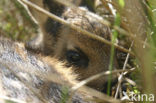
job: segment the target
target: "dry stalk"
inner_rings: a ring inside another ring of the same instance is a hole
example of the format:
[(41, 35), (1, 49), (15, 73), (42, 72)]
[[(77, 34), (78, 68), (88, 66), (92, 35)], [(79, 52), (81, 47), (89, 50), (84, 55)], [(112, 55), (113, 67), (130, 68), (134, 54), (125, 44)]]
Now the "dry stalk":
[(134, 86), (136, 86), (136, 83), (132, 80), (128, 78), (125, 77), (124, 80), (125, 80), (129, 83)]
[[(132, 39), (136, 38), (135, 37), (132, 33), (128, 32), (124, 29), (120, 27), (114, 26), (113, 25), (113, 29), (117, 30), (120, 34), (130, 37)], [(68, 1), (64, 2), (64, 0), (54, 0), (61, 4), (67, 7), (79, 9), (79, 8), (70, 2)], [(91, 17), (95, 18), (101, 23), (107, 26), (111, 26), (111, 24), (108, 20), (102, 19), (102, 20), (96, 16), (90, 15), (88, 12), (88, 15), (93, 16)], [(145, 41), (139, 40), (137, 41), (147, 46), (148, 48), (149, 46), (149, 44), (144, 42)], [(103, 2), (101, 3), (105, 3), (109, 1), (99, 0)]]
[[(78, 89), (78, 92), (84, 93), (84, 94), (89, 97), (87, 97), (83, 98), (91, 101), (95, 101), (97, 103), (103, 103), (107, 102), (112, 103), (120, 103), (122, 102), (118, 100), (108, 96), (104, 94), (93, 89), (82, 85), (80, 88), (76, 88)], [(7, 65), (5, 64), (2, 62), (0, 62), (1, 64), (8, 68), (8, 70), (12, 72), (18, 79), (20, 81), (28, 88), (29, 88), (32, 93), (34, 93), (34, 95), (38, 97), (38, 99), (42, 101), (43, 103), (47, 103), (47, 102), (40, 94), (35, 92), (26, 82), (21, 79), (20, 78), (17, 74), (16, 76), (16, 72), (15, 72), (10, 68), (7, 66), (8, 64)], [(37, 76), (45, 79), (46, 80), (55, 82), (53, 78), (51, 77), (50, 79), (48, 74), (43, 75), (44, 73), (40, 71), (37, 70), (33, 71), (26, 70), (19, 66), (19, 69), (29, 74), (33, 74)], [(71, 97), (73, 93), (74, 95), (74, 92), (77, 92), (75, 91), (70, 91), (70, 93)], [(69, 98), (69, 102), (71, 99), (72, 98)]]
[(104, 6), (104, 7), (108, 8), (106, 9), (110, 11), (109, 12), (113, 15), (113, 13), (109, 6), (108, 7), (108, 2), (105, 0), (100, 0)]
[[(124, 73), (125, 72), (122, 72), (118, 78), (118, 83), (116, 92), (115, 97), (116, 99), (118, 96), (119, 90), (123, 79)], [(130, 54), (128, 53), (125, 60), (123, 67), (123, 70), (127, 69), (126, 68), (126, 64), (127, 65)], [(134, 43), (134, 42), (133, 40), (129, 49), (130, 52), (131, 50), (131, 49)]]
[(143, 91), (146, 93), (152, 93), (156, 94), (156, 87), (155, 89), (156, 84), (153, 81), (155, 80), (155, 76), (153, 72), (153, 63), (152, 65), (153, 60), (152, 54), (150, 54), (151, 48), (145, 49), (144, 50), (143, 45), (137, 40), (142, 40), (143, 42), (145, 38), (147, 34), (148, 34), (147, 29), (150, 24), (149, 24), (147, 16), (144, 10), (147, 9), (142, 5), (144, 5), (142, 0), (124, 0), (125, 4), (125, 5), (124, 9), (121, 9), (116, 0), (113, 0), (111, 1), (115, 3), (113, 4), (118, 4), (115, 7), (120, 14), (122, 16), (120, 17), (125, 19), (122, 19), (121, 19), (123, 24), (121, 25), (127, 30), (133, 34), (135, 35), (136, 33), (136, 38), (134, 38), (134, 44), (133, 48), (135, 52), (136, 56), (137, 60), (138, 58), (139, 64), (141, 69), (140, 70), (142, 76), (141, 79), (142, 79), (144, 83), (142, 83)]
[(88, 83), (89, 82), (90, 82), (99, 78), (103, 76), (108, 76), (110, 74), (115, 74), (123, 72), (129, 72), (135, 70), (133, 68), (129, 70), (124, 69), (126, 70), (115, 70), (110, 72), (110, 71), (103, 72), (92, 76), (80, 82), (71, 88), (71, 91), (75, 91), (76, 90), (82, 86)]
[(40, 12), (41, 12), (51, 18), (65, 25), (70, 27), (75, 30), (80, 32), (84, 35), (86, 35), (99, 41), (101, 41), (101, 42), (111, 46), (112, 45), (114, 45), (116, 49), (118, 49), (124, 52), (129, 53), (133, 56), (134, 56), (134, 53), (133, 52), (129, 52), (129, 50), (127, 50), (127, 49), (116, 44), (113, 44), (109, 41), (99, 36), (95, 35), (94, 34), (82, 29), (81, 28), (74, 25), (72, 25), (68, 22), (61, 18), (45, 10), (34, 4), (30, 2), (25, 0), (21, 0), (22, 2), (31, 7), (35, 9)]

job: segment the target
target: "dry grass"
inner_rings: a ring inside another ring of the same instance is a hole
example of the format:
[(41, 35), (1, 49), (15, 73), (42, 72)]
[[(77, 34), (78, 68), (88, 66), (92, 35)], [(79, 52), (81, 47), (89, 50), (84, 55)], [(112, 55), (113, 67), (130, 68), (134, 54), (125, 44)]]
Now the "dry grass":
[[(102, 42), (105, 44), (112, 46), (112, 56), (114, 55), (115, 49), (115, 48), (119, 50), (119, 53), (127, 55), (125, 56), (124, 57), (124, 61), (120, 67), (120, 69), (124, 69), (116, 72), (118, 73), (120, 72), (119, 76), (119, 80), (113, 96), (115, 98), (122, 99), (123, 97), (124, 99), (122, 83), (127, 84), (126, 91), (127, 92), (133, 92), (137, 94), (138, 92), (143, 93), (152, 94), (156, 94), (155, 74), (154, 63), (152, 62), (156, 62), (156, 51), (155, 53), (156, 47), (156, 29), (155, 25), (156, 21), (156, 5), (154, 1), (154, 0), (149, 1), (143, 0), (142, 1), (138, 0), (112, 0), (111, 2), (107, 0), (101, 0), (103, 4), (104, 5), (108, 7), (106, 7), (111, 13), (111, 10), (108, 5), (108, 3), (113, 5), (114, 9), (116, 9), (119, 16), (119, 17), (116, 16), (114, 17), (116, 21), (113, 23), (109, 21), (104, 19), (99, 21), (104, 24), (108, 25), (112, 28), (113, 34), (112, 38), (113, 38), (112, 42), (106, 40), (87, 31), (70, 24), (61, 18), (56, 16), (41, 8), (25, 0), (19, 0), (26, 4), (32, 7), (53, 19), (78, 31), (83, 33), (85, 35), (89, 36)], [(0, 23), (0, 32), (5, 33), (3, 34), (11, 35), (12, 39), (13, 38), (21, 39), (19, 34), (25, 35), (30, 34), (36, 30), (33, 29), (34, 25), (35, 24), (27, 23), (29, 22), (24, 23), (24, 20), (22, 19), (13, 18), (9, 15), (16, 15), (8, 12), (9, 10), (5, 7), (6, 5), (1, 8), (0, 7), (0, 16), (2, 16), (0, 20), (1, 21), (5, 21)], [(92, 80), (100, 77), (104, 75), (106, 75), (105, 71), (104, 73), (98, 74), (83, 81), (71, 89), (75, 88), (74, 89), (74, 90), (79, 88), (88, 82)], [(70, 3), (62, 2), (62, 0), (55, 0), (66, 6), (67, 6), (79, 9), (74, 5)], [(17, 22), (21, 22), (23, 23), (21, 28), (26, 28), (26, 30), (21, 30), (18, 25), (15, 29), (11, 25), (16, 25)], [(110, 70), (108, 74), (112, 74), (116, 71), (112, 71), (111, 68), (112, 65), (110, 63)], [(19, 15), (18, 9), (18, 8), (14, 9), (12, 10)], [(13, 21), (7, 21), (11, 19), (6, 18), (8, 14), (12, 20)], [(99, 97), (97, 101), (103, 98), (103, 96)], [(6, 12), (6, 16), (5, 14), (4, 16), (1, 12)], [(135, 68), (135, 71), (133, 71), (129, 68)], [(0, 3), (1, 6), (3, 4), (4, 0), (2, 1)], [(27, 40), (27, 36), (22, 39)], [(14, 3), (17, 0), (13, 0)], [(109, 61), (113, 63), (113, 60)], [(32, 28), (30, 29), (28, 31), (28, 28)], [(115, 41), (118, 39), (118, 42)], [(22, 17), (18, 16), (18, 18)], [(9, 3), (12, 4), (12, 2)], [(16, 32), (13, 31), (16, 30)]]

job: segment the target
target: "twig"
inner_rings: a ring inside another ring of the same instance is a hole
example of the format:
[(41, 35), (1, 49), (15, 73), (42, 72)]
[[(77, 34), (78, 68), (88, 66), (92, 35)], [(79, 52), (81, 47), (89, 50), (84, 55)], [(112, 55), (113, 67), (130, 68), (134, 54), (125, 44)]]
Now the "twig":
[[(122, 28), (121, 28), (117, 26), (113, 26), (113, 29), (117, 30), (117, 31), (123, 35), (130, 37), (131, 39), (135, 39), (136, 36), (135, 36), (131, 33), (128, 32)], [(101, 23), (107, 26), (111, 26), (111, 24), (108, 20), (101, 18), (103, 19), (97, 18), (101, 16), (95, 16), (91, 15), (91, 12), (90, 14), (89, 10), (87, 14), (96, 19)], [(79, 9), (79, 8), (70, 2), (66, 1), (65, 3), (64, 0), (54, 0), (57, 2), (67, 7)], [(143, 44), (147, 46), (148, 47), (150, 47), (149, 44), (144, 42), (145, 41), (139, 40), (138, 41), (138, 42)], [(103, 2), (105, 1), (103, 0), (99, 0)], [(108, 2), (107, 0), (106, 2)]]
[(20, 1), (22, 0), (17, 0), (24, 8), (28, 14), (35, 24), (39, 24), (38, 23), (35, 18), (34, 18), (30, 12), (30, 11), (26, 5), (22, 2)]
[(127, 82), (134, 86), (136, 86), (136, 83), (132, 80), (128, 78), (124, 78)]
[[(118, 82), (117, 90), (116, 91), (115, 98), (119, 97), (118, 96), (119, 91), (123, 77), (124, 73), (123, 71), (120, 76), (118, 78), (119, 81)], [(123, 70), (127, 69), (126, 68), (126, 64), (127, 65), (130, 54), (128, 53), (126, 57), (126, 59), (123, 66)], [(130, 52), (131, 50), (131, 49), (134, 43), (134, 42), (133, 40), (129, 49)]]
[[(84, 96), (86, 96), (86, 99), (89, 100), (95, 101), (95, 103), (123, 103), (119, 100), (114, 98), (100, 92), (94, 89), (90, 88), (86, 86), (81, 86), (83, 87), (78, 88), (78, 92), (79, 91), (85, 94)], [(90, 98), (90, 97), (94, 97), (95, 98)], [(88, 95), (90, 96), (87, 96)]]
[(110, 73), (115, 74), (122, 72), (124, 72), (128, 71), (129, 72), (135, 70), (133, 69), (128, 70), (124, 69), (126, 70), (115, 70), (110, 72), (110, 71), (103, 72), (90, 77), (80, 82), (71, 88), (71, 92), (72, 91), (78, 90), (77, 89), (91, 81), (92, 81), (102, 76), (103, 76), (107, 75), (107, 77)]
[(108, 2), (105, 0), (100, 0), (104, 6), (105, 7), (106, 7), (109, 12), (113, 15), (114, 15), (112, 11), (108, 5)]
[(131, 52), (125, 48), (120, 46), (116, 44), (113, 44), (109, 41), (99, 36), (95, 35), (94, 34), (82, 29), (81, 28), (71, 24), (63, 19), (45, 10), (34, 4), (30, 2), (25, 0), (21, 0), (22, 2), (35, 9), (40, 12), (41, 12), (51, 18), (61, 23), (70, 27), (75, 30), (79, 31), (80, 32), (84, 35), (86, 35), (93, 38), (106, 44), (112, 46), (110, 45), (114, 45), (116, 49), (118, 49), (124, 52), (129, 53), (134, 56), (134, 54), (135, 53)]
[[(91, 16), (92, 17), (96, 19), (101, 23), (107, 26), (111, 26), (111, 23), (107, 20), (104, 19), (98, 15), (99, 16), (96, 16), (92, 15), (92, 13), (88, 11), (87, 10), (86, 14)], [(66, 1), (65, 3), (64, 0), (54, 0), (61, 4), (67, 7), (74, 8), (79, 10), (79, 8), (70, 2)], [(96, 15), (97, 15), (97, 14), (96, 13)]]

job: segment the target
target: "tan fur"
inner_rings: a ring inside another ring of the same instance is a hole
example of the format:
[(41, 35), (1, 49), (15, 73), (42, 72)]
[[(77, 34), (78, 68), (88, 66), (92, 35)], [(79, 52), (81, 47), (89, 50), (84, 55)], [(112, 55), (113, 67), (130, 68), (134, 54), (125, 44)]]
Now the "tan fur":
[[(42, 14), (39, 14), (34, 11), (33, 10), (33, 14), (35, 18), (37, 18), (38, 21), (42, 30), (44, 39), (43, 38), (43, 42), (40, 44), (43, 44), (43, 53), (45, 53), (49, 55), (54, 56), (59, 59), (68, 63), (66, 56), (66, 51), (72, 50), (78, 52), (76, 48), (78, 48), (88, 57), (89, 61), (87, 67), (76, 67), (73, 65), (75, 73), (79, 75), (77, 80), (83, 80), (94, 75), (108, 70), (110, 55), (110, 46), (107, 45), (101, 42), (90, 37), (86, 36), (79, 32), (70, 28), (65, 26), (61, 26), (58, 31), (57, 33), (58, 37), (52, 36), (53, 34), (48, 33), (45, 29), (45, 27), (46, 23), (43, 21), (46, 21), (45, 15)], [(91, 13), (86, 9), (82, 8), (75, 9), (71, 8), (66, 8), (61, 16), (65, 19), (70, 23), (75, 25), (81, 28), (93, 33), (106, 39), (109, 40), (111, 39), (111, 33), (110, 28), (105, 25), (101, 24), (97, 18), (101, 18), (95, 14)], [(103, 90), (105, 87), (103, 86), (106, 81), (107, 81), (107, 77), (102, 77), (97, 80), (93, 81), (87, 85), (99, 90)], [(117, 67), (117, 62), (115, 57), (114, 59), (114, 63), (113, 68), (116, 69)], [(39, 4), (39, 6), (48, 10), (48, 6)], [(37, 2), (34, 0), (29, 0), (31, 1), (35, 3)], [(46, 4), (50, 6), (52, 4)], [(42, 15), (43, 15), (43, 19), (42, 16)]]
[[(12, 41), (2, 37), (0, 37), (0, 102), (4, 103), (3, 98), (2, 100), (1, 96), (6, 96), (12, 98), (16, 98), (17, 100), (21, 100), (30, 103), (60, 103), (61, 98), (62, 94), (62, 88), (69, 88), (75, 84), (78, 82), (75, 80), (76, 76), (72, 72), (70, 68), (63, 67), (63, 63), (58, 62), (56, 59), (48, 57), (43, 57), (40, 55), (34, 55), (26, 50), (22, 43), (12, 42)], [(73, 95), (73, 101), (81, 103), (89, 103), (84, 101), (83, 101), (81, 97), (81, 94), (77, 93)], [(24, 53), (22, 54), (26, 54), (24, 59), (20, 52)], [(18, 50), (23, 50), (21, 51), (17, 51), (18, 48)]]

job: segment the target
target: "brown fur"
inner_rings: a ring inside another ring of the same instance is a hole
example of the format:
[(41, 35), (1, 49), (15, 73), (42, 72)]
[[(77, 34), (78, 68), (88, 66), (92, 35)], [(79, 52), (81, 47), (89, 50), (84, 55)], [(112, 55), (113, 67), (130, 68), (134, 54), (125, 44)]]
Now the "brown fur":
[[(41, 45), (43, 45), (42, 49), (44, 54), (54, 56), (63, 61), (65, 61), (71, 66), (75, 67), (74, 71), (79, 75), (79, 76), (78, 80), (82, 80), (94, 75), (108, 70), (110, 54), (110, 46), (104, 44), (99, 41), (92, 38), (84, 35), (77, 31), (73, 30), (70, 28), (62, 25), (56, 22), (56, 23), (51, 19), (42, 14), (31, 9), (32, 13), (34, 16), (38, 21), (43, 33), (43, 42), (41, 42)], [(111, 36), (111, 33), (110, 28), (102, 24), (94, 17), (92, 16), (95, 16), (99, 18), (101, 18), (96, 15), (92, 13), (90, 13), (87, 9), (81, 8), (77, 9), (65, 8), (61, 8), (59, 12), (55, 12), (56, 11), (51, 9), (54, 8), (55, 4), (51, 3), (54, 0), (44, 0), (47, 1), (51, 1), (46, 4), (42, 3), (41, 0), (40, 1), (41, 4), (37, 4), (40, 3), (35, 1), (37, 0), (29, 0), (46, 9), (49, 11), (53, 12), (57, 15), (60, 15), (66, 20), (70, 23), (95, 34), (96, 35), (100, 36), (108, 40), (110, 40)], [(87, 58), (85, 62), (80, 63), (80, 65), (76, 65), (72, 63), (70, 63), (68, 59), (67, 61), (67, 57), (66, 53), (69, 51), (74, 51), (78, 53), (83, 54), (82, 58)], [(106, 82), (107, 81), (107, 77), (103, 77), (99, 79), (91, 82), (88, 85), (99, 90), (102, 90), (106, 88), (103, 86)], [(117, 65), (116, 58), (114, 58), (114, 64), (113, 69), (117, 68)]]
[[(69, 88), (78, 82), (75, 79), (76, 76), (72, 72), (70, 68), (66, 68), (62, 66), (62, 63), (58, 62), (56, 59), (47, 57), (46, 58), (39, 55), (32, 55), (30, 52), (26, 51), (26, 50), (22, 43), (12, 42), (12, 41), (5, 38), (0, 37), (0, 102), (4, 102), (1, 97), (5, 96), (31, 103), (60, 103), (62, 96), (62, 88)], [(89, 103), (82, 100), (82, 96), (83, 94), (77, 92), (73, 94), (73, 98), (72, 101), (78, 103)], [(22, 56), (21, 54), (22, 51)], [(24, 54), (24, 59), (23, 57)]]

